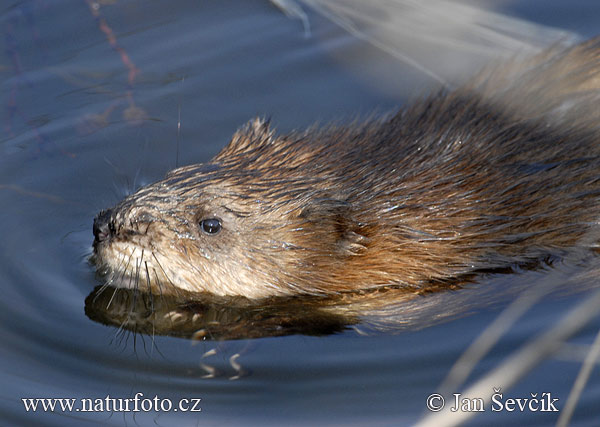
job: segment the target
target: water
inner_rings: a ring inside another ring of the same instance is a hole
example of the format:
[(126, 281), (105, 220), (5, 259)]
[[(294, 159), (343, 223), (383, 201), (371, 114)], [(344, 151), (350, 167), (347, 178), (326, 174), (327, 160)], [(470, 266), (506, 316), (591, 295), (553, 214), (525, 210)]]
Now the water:
[[(312, 36), (306, 39), (301, 22), (288, 19), (267, 1), (172, 2), (118, 1), (100, 8), (100, 22), (85, 1), (41, 1), (6, 1), (0, 8), (0, 28), (4, 34), (4, 53), (0, 62), (3, 127), (0, 166), (0, 281), (4, 298), (0, 299), (0, 384), (0, 415), (3, 425), (254, 425), (308, 424), (401, 425), (413, 423), (426, 413), (426, 397), (435, 391), (455, 361), (479, 333), (496, 318), (510, 297), (464, 311), (445, 322), (430, 322), (433, 312), (426, 312), (399, 333), (379, 332), (364, 336), (350, 325), (343, 332), (322, 336), (294, 335), (234, 340), (198, 342), (156, 334), (136, 334), (90, 320), (86, 315), (85, 299), (99, 283), (87, 260), (91, 252), (93, 216), (139, 186), (159, 179), (173, 166), (205, 161), (218, 152), (238, 126), (253, 117), (267, 115), (282, 133), (314, 123), (392, 109), (435, 82), (412, 68), (397, 64), (382, 74), (371, 74), (378, 64), (393, 63), (384, 54), (372, 53), (363, 62), (342, 60), (365, 46), (323, 18), (310, 12)], [(25, 412), (21, 398), (133, 398), (139, 392), (146, 398), (201, 399), (202, 412)], [(563, 405), (581, 364), (581, 345), (591, 344), (600, 324), (596, 318), (559, 355), (541, 363), (506, 394), (516, 398), (549, 391)], [(550, 327), (587, 294), (579, 292), (545, 298), (519, 320), (475, 369), (470, 382), (495, 366), (516, 348)], [(596, 33), (600, 6), (594, 1), (557, 2), (513, 2), (503, 12), (591, 37)], [(595, 370), (576, 409), (573, 425), (591, 425), (599, 423), (600, 375)], [(556, 421), (557, 413), (485, 412), (473, 423), (547, 425)], [(490, 279), (488, 286), (523, 288), (547, 274), (542, 272)], [(443, 298), (449, 311), (469, 299), (458, 292)], [(97, 23), (102, 22), (115, 36), (119, 51), (111, 47)], [(120, 55), (128, 55), (130, 69), (125, 66)], [(381, 76), (400, 76), (393, 82)], [(176, 135), (180, 115), (182, 133)]]

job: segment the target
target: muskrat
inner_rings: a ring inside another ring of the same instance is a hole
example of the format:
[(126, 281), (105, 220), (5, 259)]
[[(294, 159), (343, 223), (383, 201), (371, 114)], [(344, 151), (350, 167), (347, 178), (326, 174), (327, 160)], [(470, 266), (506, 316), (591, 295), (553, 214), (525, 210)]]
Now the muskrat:
[(594, 249), (598, 240), (587, 238), (596, 226), (600, 212), (600, 37), (569, 48), (555, 47), (532, 58), (490, 67), (456, 90), (441, 89), (392, 114), (346, 125), (334, 124), (278, 136), (267, 121), (258, 118), (237, 131), (224, 149), (208, 163), (186, 166), (171, 171), (165, 179), (138, 190), (111, 209), (100, 212), (94, 221), (94, 262), (112, 286), (134, 288), (160, 294), (185, 291), (256, 298), (302, 294), (327, 295), (389, 287), (420, 293), (452, 286), (462, 278), (490, 271), (505, 271), (521, 266), (536, 266), (556, 261), (574, 248)]

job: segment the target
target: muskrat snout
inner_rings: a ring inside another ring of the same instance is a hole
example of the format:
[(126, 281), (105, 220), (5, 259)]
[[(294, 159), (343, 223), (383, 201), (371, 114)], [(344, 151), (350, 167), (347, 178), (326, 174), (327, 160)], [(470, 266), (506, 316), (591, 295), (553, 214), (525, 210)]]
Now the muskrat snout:
[(93, 226), (93, 232), (95, 239), (95, 243), (104, 241), (111, 235), (113, 230), (114, 226), (111, 227), (111, 220), (112, 212), (111, 208), (106, 210), (102, 210), (94, 219)]

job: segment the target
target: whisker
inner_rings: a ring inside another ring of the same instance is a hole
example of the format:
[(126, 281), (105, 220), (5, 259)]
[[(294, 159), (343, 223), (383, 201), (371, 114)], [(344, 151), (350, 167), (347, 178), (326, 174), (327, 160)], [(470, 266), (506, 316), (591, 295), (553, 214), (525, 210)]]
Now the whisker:
[(112, 295), (107, 304), (106, 309), (108, 310), (116, 294), (119, 289), (118, 287), (115, 287)]
[(134, 251), (135, 253), (135, 248), (129, 255), (127, 263), (121, 272), (119, 279), (119, 281), (123, 281), (125, 277), (133, 256)]
[(135, 285), (136, 290), (139, 286), (139, 276), (141, 264), (144, 258), (144, 249), (142, 249), (141, 254), (141, 255), (138, 261), (136, 261)]
[(159, 278), (157, 274), (156, 269), (153, 268), (153, 271), (157, 281), (157, 285), (159, 292), (160, 297), (163, 302), (164, 300), (164, 296), (162, 290), (162, 282)]
[(154, 252), (152, 254), (157, 264), (161, 270), (164, 276), (170, 284), (172, 287), (172, 288), (176, 294), (179, 292), (179, 288), (173, 283), (169, 277), (159, 261), (156, 256)]
[(146, 276), (146, 281), (149, 297), (150, 295), (151, 309), (153, 313), (154, 311), (154, 304), (153, 300), (152, 295), (151, 283), (149, 274), (147, 261), (144, 261)]
[[(95, 302), (97, 297), (99, 296), (108, 288), (114, 283), (116, 277), (120, 275), (116, 273), (118, 272), (122, 272), (121, 266), (124, 261), (124, 257), (119, 263), (115, 269), (105, 266), (108, 268), (110, 268), (110, 270), (107, 274), (110, 276), (101, 286), (99, 290), (94, 298), (94, 302)], [(111, 300), (112, 302), (112, 297)]]

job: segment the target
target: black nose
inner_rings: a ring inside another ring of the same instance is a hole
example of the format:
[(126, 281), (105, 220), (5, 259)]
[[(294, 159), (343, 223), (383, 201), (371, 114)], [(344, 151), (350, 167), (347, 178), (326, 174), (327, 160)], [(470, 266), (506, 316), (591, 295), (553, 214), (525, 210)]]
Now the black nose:
[(111, 220), (112, 210), (103, 210), (94, 218), (93, 227), (93, 233), (97, 242), (105, 240), (110, 236), (112, 229), (111, 225)]

